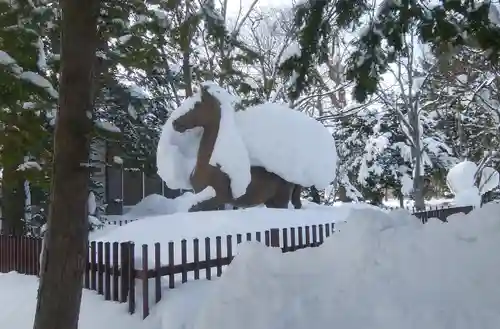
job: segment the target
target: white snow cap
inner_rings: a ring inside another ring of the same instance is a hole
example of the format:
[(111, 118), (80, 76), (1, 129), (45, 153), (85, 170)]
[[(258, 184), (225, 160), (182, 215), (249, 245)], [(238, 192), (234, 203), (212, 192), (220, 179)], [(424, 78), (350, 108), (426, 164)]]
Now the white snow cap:
[(203, 128), (196, 128), (180, 133), (174, 130), (172, 124), (174, 120), (193, 109), (196, 103), (201, 101), (201, 93), (198, 93), (186, 99), (176, 110), (172, 112), (166, 123), (164, 124), (157, 148), (157, 169), (159, 175), (169, 188), (176, 189), (192, 189), (189, 178), (194, 168), (200, 140)]
[(245, 194), (247, 187), (250, 183), (251, 179), (250, 168), (250, 159), (246, 147), (238, 130), (235, 120), (235, 111), (234, 106), (240, 101), (239, 98), (231, 94), (227, 91), (211, 81), (207, 81), (201, 84), (209, 93), (220, 102), (221, 118), (218, 134), (212, 155), (209, 163), (214, 166), (219, 165), (221, 170), (228, 175), (231, 181), (231, 188), (233, 197), (237, 198)]
[(500, 176), (499, 172), (495, 169), (491, 167), (486, 167), (482, 169), (479, 190), (481, 195), (493, 190), (499, 186), (500, 182)]
[[(157, 151), (157, 161), (158, 173), (170, 188), (192, 189), (189, 177), (196, 164), (197, 154), (204, 128), (196, 128), (180, 133), (173, 129), (172, 124), (175, 120), (193, 109), (197, 103), (201, 102), (202, 90), (185, 100), (181, 106), (172, 113), (163, 128)], [(209, 163), (214, 166), (219, 165), (221, 170), (230, 177), (233, 197), (237, 198), (244, 194), (251, 179), (250, 172), (250, 161), (246, 149), (235, 125), (234, 114), (234, 104), (238, 101), (237, 97), (210, 81), (202, 83), (203, 88), (219, 101), (221, 110), (221, 120), (218, 135), (211, 158)]]
[(447, 175), (447, 182), (450, 189), (455, 195), (454, 203), (461, 206), (472, 205), (478, 207), (481, 205), (481, 196), (490, 191), (498, 187), (500, 182), (500, 174), (494, 168), (488, 167), (484, 167), (481, 171), (479, 186), (476, 186), (476, 181), (475, 176), (478, 170), (477, 164), (466, 160), (457, 164), (451, 168)]
[(92, 215), (95, 214), (97, 207), (96, 199), (95, 194), (91, 191), (90, 190), (87, 202), (88, 212), (88, 213)]
[(476, 164), (470, 161), (466, 160), (457, 164), (450, 169), (447, 175), (447, 183), (451, 191), (455, 194), (461, 191), (470, 189), (475, 185), (474, 176), (477, 170)]
[(334, 139), (326, 127), (316, 120), (301, 112), (291, 109), (284, 105), (275, 103), (264, 103), (236, 112), (236, 119), (238, 127), (248, 150), (252, 165), (263, 167), (288, 181), (307, 187), (314, 185), (318, 189), (325, 189), (336, 178), (337, 154)]

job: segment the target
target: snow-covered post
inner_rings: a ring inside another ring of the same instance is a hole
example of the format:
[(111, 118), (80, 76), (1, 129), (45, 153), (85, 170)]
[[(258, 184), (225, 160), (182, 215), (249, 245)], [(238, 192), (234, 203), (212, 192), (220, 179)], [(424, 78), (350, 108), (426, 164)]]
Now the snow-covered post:
[[(481, 206), (481, 197), (486, 193), (498, 187), (500, 182), (500, 174), (494, 168), (486, 167), (479, 169), (475, 163), (466, 160), (455, 165), (447, 174), (447, 183), (450, 189), (455, 194), (454, 204), (461, 206), (471, 205), (475, 207)], [(479, 179), (475, 178), (479, 175)]]

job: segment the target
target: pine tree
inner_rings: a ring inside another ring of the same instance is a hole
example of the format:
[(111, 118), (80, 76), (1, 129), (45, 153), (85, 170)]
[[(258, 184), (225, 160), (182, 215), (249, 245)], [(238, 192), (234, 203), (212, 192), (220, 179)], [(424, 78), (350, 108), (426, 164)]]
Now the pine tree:
[[(3, 195), (3, 214), (4, 218), (3, 231), (7, 234), (24, 234), (25, 202), (25, 180), (29, 178), (33, 182), (47, 184), (47, 166), (40, 166), (36, 161), (42, 164), (50, 163), (50, 146), (48, 147), (50, 135), (49, 115), (58, 96), (57, 92), (46, 76), (47, 68), (45, 57), (43, 34), (45, 24), (51, 19), (51, 10), (44, 5), (36, 6), (37, 2), (2, 2), (0, 6), (0, 34), (2, 49), (0, 53), (0, 99), (3, 105), (0, 115), (2, 134), (0, 141), (1, 149), (0, 160), (3, 171), (2, 189)], [(31, 161), (24, 166), (25, 159)]]

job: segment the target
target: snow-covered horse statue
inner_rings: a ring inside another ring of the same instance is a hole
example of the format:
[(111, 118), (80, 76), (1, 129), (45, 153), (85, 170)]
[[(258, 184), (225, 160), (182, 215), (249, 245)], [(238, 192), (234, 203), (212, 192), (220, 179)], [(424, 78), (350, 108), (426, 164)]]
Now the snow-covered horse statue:
[(266, 103), (250, 107), (236, 112), (234, 106), (240, 100), (212, 82), (204, 82), (199, 92), (187, 99), (170, 116), (163, 128), (157, 152), (158, 175), (173, 189), (193, 189), (202, 201), (191, 210), (213, 209), (226, 204), (242, 207), (264, 204), (268, 207), (279, 208), (287, 208), (290, 200), (296, 209), (301, 207), (300, 194), (302, 187), (315, 186), (320, 189), (324, 188), (335, 179), (337, 159), (335, 143), (331, 133), (319, 122), (303, 113), (275, 103)]
[[(231, 177), (224, 171), (219, 163), (211, 164), (211, 160), (223, 120), (220, 101), (209, 92), (207, 87), (202, 87), (201, 94), (201, 101), (197, 102), (192, 109), (172, 122), (173, 129), (182, 133), (197, 126), (203, 128), (195, 166), (190, 176), (190, 180), (192, 187), (197, 194), (211, 186), (215, 191), (215, 196), (196, 205), (192, 210), (210, 210), (225, 204), (231, 204), (238, 207), (246, 207), (264, 204), (268, 207), (277, 208), (287, 208), (294, 185), (289, 182), (259, 166), (250, 166), (250, 181), (242, 195), (235, 197), (231, 187)], [(228, 156), (238, 156), (238, 154), (228, 154)]]

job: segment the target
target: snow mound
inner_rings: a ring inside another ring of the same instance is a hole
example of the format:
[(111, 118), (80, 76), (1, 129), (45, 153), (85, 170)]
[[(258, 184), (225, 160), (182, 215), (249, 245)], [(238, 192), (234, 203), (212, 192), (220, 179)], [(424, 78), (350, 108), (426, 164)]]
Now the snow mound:
[(324, 189), (336, 178), (337, 154), (334, 140), (331, 134), (321, 123), (301, 112), (293, 110), (283, 105), (274, 103), (264, 103), (236, 112), (236, 122), (249, 153), (252, 165), (261, 166), (278, 175), (286, 180), (306, 187), (314, 185), (319, 189)]
[(214, 328), (265, 329), (287, 328), (292, 329), (337, 327), (344, 329), (372, 328), (377, 329), (425, 328), (442, 329), (448, 328), (461, 329), (479, 328), (484, 329), (496, 329), (500, 320), (500, 286), (497, 281), (500, 274), (500, 260), (490, 251), (500, 249), (500, 205), (488, 205), (465, 216), (456, 216), (454, 221), (447, 223), (432, 219), (424, 226), (413, 216), (396, 217), (373, 210), (353, 210), (345, 224), (319, 248), (311, 248), (287, 254), (255, 243), (249, 243), (240, 247), (237, 256), (221, 278), (213, 282), (200, 309), (185, 321), (183, 328), (210, 329)]
[(180, 212), (188, 212), (191, 207), (196, 204), (212, 197), (216, 194), (212, 187), (209, 187), (199, 193), (195, 194), (191, 192), (186, 192), (176, 198), (172, 199), (167, 198), (161, 195), (156, 194), (148, 195), (137, 204), (130, 209), (124, 216), (128, 219), (136, 219), (154, 216), (168, 215)]
[(486, 167), (482, 168), (480, 173), (479, 186), (476, 186), (476, 174), (479, 169), (475, 163), (466, 160), (457, 164), (449, 170), (447, 177), (447, 182), (450, 189), (455, 195), (454, 204), (461, 206), (466, 206), (471, 205), (477, 207), (481, 206), (481, 196), (488, 192), (493, 190), (499, 186), (500, 180), (500, 174), (494, 168)]
[(455, 196), (454, 201), (454, 205), (457, 206), (470, 206), (479, 207), (481, 204), (481, 199), (480, 192), (478, 188), (474, 186), (456, 193)]
[(477, 167), (475, 163), (466, 160), (459, 163), (452, 167), (449, 171), (447, 175), (447, 183), (451, 191), (455, 194), (465, 190), (469, 189), (475, 185), (474, 177), (477, 170)]
[(152, 194), (147, 196), (129, 210), (126, 215), (128, 217), (140, 218), (144, 217), (160, 215), (166, 215), (174, 213), (176, 210), (176, 199), (169, 199), (161, 195), (157, 194)]

